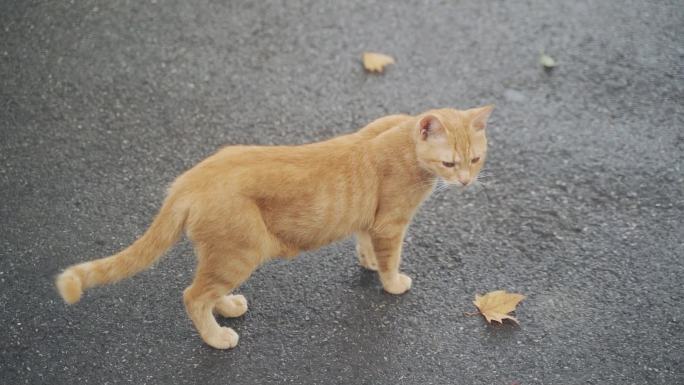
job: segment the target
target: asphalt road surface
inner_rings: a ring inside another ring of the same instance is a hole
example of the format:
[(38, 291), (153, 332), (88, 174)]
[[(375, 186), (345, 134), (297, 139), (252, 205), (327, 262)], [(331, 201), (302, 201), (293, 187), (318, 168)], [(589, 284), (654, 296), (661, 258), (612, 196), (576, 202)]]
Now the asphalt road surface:
[[(684, 7), (680, 1), (376, 1), (1, 1), (0, 16), (0, 384), (503, 384), (684, 384), (684, 245), (684, 129)], [(473, 107), (489, 102), (497, 105), (489, 131), (491, 141), (486, 188), (436, 193), (417, 215), (405, 242), (403, 268), (415, 281), (410, 293), (397, 297), (383, 293), (377, 277), (358, 268), (349, 239), (303, 255), (295, 261), (267, 263), (239, 291), (250, 300), (250, 311), (242, 318), (219, 321), (241, 334), (237, 349), (217, 351), (202, 343), (184, 312), (180, 294), (193, 277), (194, 257), (188, 241), (181, 242), (156, 267), (122, 283), (89, 291), (78, 305), (66, 307), (53, 288), (53, 276), (69, 264), (108, 255), (131, 243), (149, 224), (174, 177), (225, 144), (294, 144), (324, 139), (359, 128), (376, 117), (392, 113), (417, 113), (436, 106)], [(467, 316), (475, 294), (500, 289), (526, 294), (516, 313), (520, 323), (488, 326), (480, 316)], [(365, 74), (359, 61), (363, 50), (392, 54), (398, 62), (382, 75)], [(542, 50), (557, 60), (557, 68), (545, 72), (538, 63)]]

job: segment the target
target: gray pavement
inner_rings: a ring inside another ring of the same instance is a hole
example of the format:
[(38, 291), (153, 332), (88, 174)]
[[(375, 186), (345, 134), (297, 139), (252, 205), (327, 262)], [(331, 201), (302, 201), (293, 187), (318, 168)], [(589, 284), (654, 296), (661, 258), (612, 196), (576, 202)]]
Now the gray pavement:
[[(684, 7), (680, 1), (340, 1), (2, 1), (0, 7), (0, 384), (279, 384), (684, 384), (683, 235), (684, 146), (683, 111)], [(180, 291), (190, 283), (195, 258), (184, 240), (153, 269), (119, 284), (89, 291), (77, 306), (65, 307), (53, 288), (52, 277), (66, 265), (113, 253), (130, 243), (148, 226), (172, 178), (225, 144), (291, 144), (318, 140), (351, 131), (382, 115), (445, 106), (465, 108), (494, 102), (497, 106), (489, 132), (491, 140), (487, 189), (442, 192), (432, 197), (418, 214), (405, 242), (404, 269), (415, 279), (411, 293), (397, 298), (383, 293), (376, 277), (356, 266), (351, 240), (305, 254), (293, 262), (274, 262), (263, 267), (240, 289), (252, 306), (243, 318), (219, 321), (241, 334), (240, 346), (230, 351), (213, 350), (202, 343), (183, 310)], [(521, 325), (487, 326), (481, 317), (465, 317), (475, 294), (500, 288), (528, 295), (516, 313)], [(366, 49), (395, 55), (398, 63), (381, 76), (365, 74), (358, 59)], [(537, 61), (542, 50), (560, 63), (551, 73), (541, 70)]]

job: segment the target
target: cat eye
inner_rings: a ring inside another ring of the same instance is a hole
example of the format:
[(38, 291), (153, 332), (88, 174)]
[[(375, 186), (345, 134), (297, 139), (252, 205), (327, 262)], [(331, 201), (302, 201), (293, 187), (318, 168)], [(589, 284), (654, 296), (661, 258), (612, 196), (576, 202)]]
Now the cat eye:
[(455, 162), (442, 162), (442, 164), (446, 167), (451, 168), (455, 166)]
[(480, 157), (476, 157), (472, 159), (471, 162), (473, 164), (477, 163), (478, 161), (479, 163)]

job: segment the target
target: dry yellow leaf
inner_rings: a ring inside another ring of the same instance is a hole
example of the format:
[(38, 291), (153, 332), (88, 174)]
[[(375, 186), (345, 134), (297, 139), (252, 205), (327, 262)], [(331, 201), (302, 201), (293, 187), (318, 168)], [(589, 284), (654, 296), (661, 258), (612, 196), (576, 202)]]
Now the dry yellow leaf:
[(482, 296), (476, 294), (474, 304), (489, 323), (493, 321), (503, 322), (503, 319), (509, 319), (517, 323), (518, 323), (517, 319), (514, 317), (507, 314), (514, 311), (518, 303), (526, 297), (522, 294), (508, 293), (504, 290), (496, 290), (488, 293)]
[(395, 61), (393, 57), (384, 54), (372, 52), (364, 52), (362, 57), (363, 63), (364, 68), (368, 71), (373, 72), (377, 72), (381, 73), (387, 65), (395, 63)]

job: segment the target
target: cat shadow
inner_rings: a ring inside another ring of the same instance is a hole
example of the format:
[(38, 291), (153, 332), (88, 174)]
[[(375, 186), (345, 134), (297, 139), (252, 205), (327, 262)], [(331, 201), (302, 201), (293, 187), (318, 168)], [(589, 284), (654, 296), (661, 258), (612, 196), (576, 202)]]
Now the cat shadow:
[(359, 273), (357, 282), (359, 288), (367, 289), (370, 288), (376, 288), (380, 283), (376, 272), (366, 269), (361, 268)]

